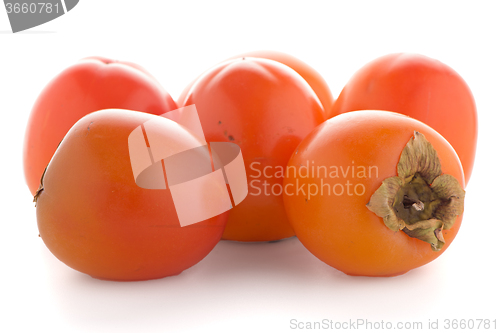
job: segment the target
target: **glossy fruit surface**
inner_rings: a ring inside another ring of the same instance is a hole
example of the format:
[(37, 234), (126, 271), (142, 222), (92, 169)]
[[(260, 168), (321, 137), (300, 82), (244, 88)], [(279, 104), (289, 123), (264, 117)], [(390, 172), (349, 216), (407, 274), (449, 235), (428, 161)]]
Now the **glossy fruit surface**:
[(121, 62), (99, 57), (86, 58), (67, 68), (58, 75), (46, 86), (37, 99), (32, 109), (26, 130), (23, 157), (25, 178), (32, 195), (38, 189), (43, 171), (49, 162), (61, 140), (74, 123), (87, 114), (94, 111), (110, 108), (120, 108), (144, 112), (159, 115), (177, 108), (176, 104), (152, 76), (137, 65), (126, 62)]
[[(453, 240), (460, 227), (462, 216), (458, 216), (451, 228), (442, 231), (445, 242), (438, 252), (427, 242), (408, 236), (404, 231), (393, 231), (386, 226), (385, 219), (374, 214), (367, 206), (373, 195), (381, 186), (383, 181), (399, 174), (398, 163), (406, 146), (416, 131), (422, 134), (434, 148), (440, 161), (442, 174), (452, 175), (460, 186), (464, 187), (463, 171), (457, 155), (451, 146), (439, 133), (421, 122), (406, 116), (386, 111), (356, 111), (343, 114), (328, 120), (319, 126), (303, 140), (288, 163), (288, 175), (284, 181), (285, 191), (284, 202), (291, 224), (299, 239), (313, 254), (326, 263), (350, 275), (381, 276), (399, 275), (432, 261), (445, 251)], [(431, 165), (423, 162), (424, 167)], [(413, 159), (412, 164), (419, 160)]]
[(478, 126), (476, 106), (471, 91), (460, 75), (451, 68), (437, 60), (418, 54), (397, 53), (388, 55), (378, 58), (367, 64), (355, 73), (343, 89), (332, 109), (329, 118), (342, 113), (358, 110), (384, 110), (396, 112), (410, 116), (427, 124), (444, 136), (454, 148), (460, 158), (464, 171), (466, 184), (470, 178), (472, 171), (475, 157)]
[[(139, 187), (135, 181), (130, 159), (128, 138), (131, 132), (145, 122), (154, 118), (160, 119), (161, 131), (166, 138), (162, 143), (165, 149), (179, 149), (197, 145), (198, 141), (184, 128), (171, 120), (140, 112), (120, 110), (105, 110), (92, 113), (79, 120), (70, 130), (52, 158), (43, 178), (43, 188), (37, 195), (36, 212), (40, 235), (49, 250), (59, 259), (72, 268), (100, 279), (128, 281), (154, 279), (177, 274), (197, 263), (206, 256), (221, 238), (227, 218), (227, 212), (201, 222), (181, 227), (169, 188), (152, 190)], [(192, 210), (201, 209), (192, 204)]]
[(240, 146), (245, 165), (249, 187), (249, 194), (243, 202), (230, 211), (228, 223), (223, 236), (224, 239), (243, 241), (271, 241), (293, 236), (293, 231), (288, 223), (283, 204), (283, 199), (279, 190), (284, 176), (275, 177), (276, 168), (285, 167), (293, 151), (305, 136), (324, 120), (324, 112), (313, 90), (301, 76), (287, 66), (272, 60), (246, 57), (228, 61), (218, 65), (208, 71), (195, 82), (186, 97), (184, 105), (195, 104), (208, 142), (226, 141), (235, 143)]
[[(301, 60), (288, 54), (281, 52), (266, 50), (256, 51), (248, 52), (229, 58), (229, 60), (247, 57), (260, 58), (272, 60), (279, 62), (289, 67), (297, 72), (301, 76), (302, 76), (315, 92), (321, 103), (325, 112), (330, 110), (332, 108), (334, 101), (332, 94), (324, 78), (313, 68)], [(185, 88), (178, 99), (179, 103), (182, 104), (194, 82)]]

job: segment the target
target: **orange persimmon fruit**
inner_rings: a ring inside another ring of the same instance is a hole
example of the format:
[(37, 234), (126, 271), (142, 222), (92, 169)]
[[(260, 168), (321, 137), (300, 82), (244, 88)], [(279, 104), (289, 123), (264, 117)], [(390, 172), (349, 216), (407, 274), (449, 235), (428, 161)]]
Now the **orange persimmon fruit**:
[[(44, 173), (41, 185), (35, 197), (38, 226), (40, 235), (49, 250), (61, 261), (74, 269), (100, 279), (125, 281), (154, 279), (177, 274), (197, 263), (207, 255), (221, 238), (227, 219), (227, 212), (194, 224), (181, 227), (169, 187), (162, 189), (146, 189), (138, 186), (135, 181), (130, 159), (128, 139), (131, 132), (154, 117), (163, 136), (165, 149), (179, 151), (199, 144), (198, 139), (182, 126), (169, 119), (145, 113), (125, 110), (102, 110), (85, 115), (72, 127), (59, 146)], [(195, 205), (191, 209), (201, 209)]]
[(326, 263), (349, 275), (378, 276), (392, 276), (401, 274), (434, 260), (447, 249), (455, 237), (461, 225), (465, 184), (461, 163), (454, 149), (439, 133), (424, 123), (404, 115), (386, 111), (370, 111), (349, 112), (330, 119), (319, 126), (301, 142), (289, 161), (284, 181), (284, 203), (291, 224), (299, 239), (313, 254)]
[(210, 69), (195, 81), (183, 101), (180, 101), (180, 107), (195, 104), (208, 141), (221, 141), (232, 142), (240, 146), (244, 161), (249, 187), (248, 196), (237, 206), (229, 212), (229, 219), (222, 239), (241, 241), (273, 241), (293, 236), (294, 232), (288, 222), (281, 193), (276, 195), (265, 190), (276, 185), (281, 187), (282, 179), (267, 175), (266, 171), (278, 167), (285, 167), (292, 153), (297, 146), (314, 128), (325, 120), (324, 110), (314, 91), (300, 75), (289, 67), (279, 62), (261, 58), (246, 57), (226, 61)]
[(142, 67), (130, 62), (113, 60), (102, 57), (88, 57), (65, 69), (50, 81), (37, 98), (31, 111), (25, 134), (23, 157), (24, 172), (27, 184), (33, 195), (38, 188), (42, 174), (59, 144), (67, 132), (80, 118), (94, 111), (111, 108), (125, 109), (144, 112), (159, 115), (177, 109), (176, 104), (168, 93), (163, 89), (155, 78)]
[(463, 167), (466, 185), (471, 176), (475, 157), (478, 131), (478, 123), (476, 107), (473, 95), (464, 79), (453, 69), (440, 61), (419, 54), (403, 53), (396, 53), (383, 56), (370, 62), (357, 71), (346, 84), (329, 113), (328, 118), (350, 111), (361, 110), (385, 110), (404, 114), (421, 121), (435, 129), (452, 145), (460, 159)]

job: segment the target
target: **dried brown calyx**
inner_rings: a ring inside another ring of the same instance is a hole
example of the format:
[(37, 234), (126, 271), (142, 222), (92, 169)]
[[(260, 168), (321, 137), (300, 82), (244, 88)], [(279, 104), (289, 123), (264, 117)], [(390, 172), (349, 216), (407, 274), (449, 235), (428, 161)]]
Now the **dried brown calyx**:
[(382, 184), (375, 192), (367, 205), (368, 209), (383, 219), (386, 226), (393, 231), (401, 230), (409, 236), (428, 242), (434, 251), (439, 251), (445, 243), (442, 231), (451, 228), (459, 215), (463, 214), (465, 192), (460, 185), (457, 179), (447, 174), (442, 174), (440, 161), (436, 151), (423, 134), (416, 131), (403, 150), (397, 168), (398, 176), (391, 177), (384, 180)]

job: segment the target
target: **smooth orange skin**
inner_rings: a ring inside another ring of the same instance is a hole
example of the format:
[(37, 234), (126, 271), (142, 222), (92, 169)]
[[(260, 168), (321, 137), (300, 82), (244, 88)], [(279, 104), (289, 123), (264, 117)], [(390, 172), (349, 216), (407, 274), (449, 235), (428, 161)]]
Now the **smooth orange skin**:
[[(44, 177), (44, 188), (37, 200), (36, 210), (39, 232), (48, 249), (60, 260), (74, 269), (100, 279), (120, 281), (149, 280), (178, 274), (197, 263), (207, 255), (221, 238), (227, 219), (227, 213), (181, 228), (169, 190), (150, 190), (137, 187), (133, 176), (128, 147), (128, 137), (133, 129), (155, 116), (140, 112), (120, 110), (105, 110), (92, 113), (79, 120), (67, 134), (51, 160)], [(197, 140), (186, 130), (184, 136), (171, 139), (182, 142)], [(167, 134), (171, 126), (180, 126), (169, 120), (164, 129)]]
[(110, 108), (118, 108), (139, 111), (159, 115), (177, 108), (176, 104), (170, 96), (151, 75), (139, 66), (128, 62), (116, 61), (101, 57), (89, 57), (81, 60), (63, 71), (58, 75), (46, 86), (37, 99), (31, 112), (25, 134), (23, 157), (25, 178), (30, 191), (34, 195), (39, 186), (42, 174), (61, 141), (73, 124), (90, 112)]
[(454, 148), (460, 158), (464, 170), (466, 185), (471, 176), (475, 157), (478, 127), (477, 113), (474, 98), (465, 81), (453, 69), (437, 60), (419, 54), (397, 53), (381, 57), (369, 63), (356, 72), (343, 89), (327, 118), (350, 111), (374, 109), (379, 110), (386, 110), (405, 114), (421, 121), (432, 127), (445, 137)]
[(248, 195), (243, 201), (229, 212), (229, 220), (222, 239), (241, 241), (268, 241), (277, 240), (293, 236), (294, 232), (290, 226), (283, 205), (282, 196), (266, 195), (263, 191), (265, 179), (271, 184), (281, 183), (282, 179), (266, 179), (262, 174), (260, 178), (252, 178), (258, 174), (249, 167), (255, 162), (259, 162), (254, 167), (262, 171), (265, 166), (285, 166), (291, 154), (303, 138), (318, 125), (324, 121), (324, 113), (321, 105), (314, 92), (304, 79), (290, 68), (276, 61), (256, 58), (240, 58), (222, 63), (208, 71), (194, 83), (183, 105), (195, 104), (197, 108), (207, 141), (230, 141), (239, 145), (242, 152), (249, 184), (256, 179), (260, 180), (259, 184), (252, 183), (261, 190), (261, 195), (256, 195), (258, 191), (250, 186)]
[[(447, 249), (455, 237), (461, 225), (462, 216), (458, 217), (452, 228), (443, 232), (446, 243), (440, 252), (433, 252), (429, 243), (407, 236), (403, 231), (395, 232), (386, 227), (382, 219), (369, 210), (366, 206), (372, 195), (380, 186), (384, 179), (397, 175), (397, 165), (403, 149), (415, 131), (421, 132), (436, 150), (440, 159), (443, 173), (452, 175), (464, 186), (463, 171), (457, 155), (449, 143), (437, 132), (421, 122), (406, 116), (386, 111), (355, 111), (332, 118), (316, 128), (308, 137), (303, 140), (287, 165), (297, 167), (313, 161), (315, 166), (353, 166), (378, 166), (378, 176), (372, 168), (372, 177), (360, 178), (351, 174), (337, 178), (323, 177), (323, 182), (333, 187), (336, 183), (346, 184), (347, 180), (352, 184), (363, 184), (366, 190), (363, 195), (356, 195), (351, 185), (351, 196), (347, 195), (347, 185), (343, 195), (327, 194), (325, 189), (324, 195), (311, 196), (309, 200), (302, 193), (284, 196), (285, 207), (291, 223), (300, 241), (317, 257), (329, 265), (349, 275), (376, 276), (392, 276), (399, 275), (434, 260)], [(304, 183), (306, 188), (311, 184), (322, 185), (317, 177), (299, 178), (300, 184)], [(285, 179), (283, 185), (295, 184), (294, 174), (290, 173)], [(361, 186), (357, 192), (361, 194)]]
[[(299, 59), (288, 54), (281, 52), (265, 50), (248, 52), (234, 56), (227, 60), (231, 60), (246, 57), (260, 58), (272, 60), (279, 62), (289, 67), (297, 72), (303, 78), (304, 78), (314, 91), (319, 99), (325, 111), (331, 109), (334, 103), (334, 98), (325, 80), (315, 69)], [(183, 103), (191, 88), (194, 83), (194, 81), (186, 87), (177, 100), (181, 105)]]

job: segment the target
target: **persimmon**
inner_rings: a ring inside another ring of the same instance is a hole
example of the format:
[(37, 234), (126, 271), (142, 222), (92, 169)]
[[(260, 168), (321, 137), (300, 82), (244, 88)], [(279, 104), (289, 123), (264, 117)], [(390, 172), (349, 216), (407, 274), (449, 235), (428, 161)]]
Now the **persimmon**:
[[(62, 141), (45, 171), (41, 185), (36, 195), (36, 212), (40, 236), (50, 251), (61, 261), (74, 269), (99, 279), (129, 281), (154, 279), (177, 274), (197, 263), (207, 255), (221, 238), (227, 219), (227, 212), (194, 224), (181, 226), (169, 187), (165, 189), (148, 189), (140, 187), (136, 183), (129, 153), (129, 135), (147, 121), (155, 119), (157, 130), (161, 135), (163, 150), (180, 151), (199, 146), (199, 140), (181, 125), (169, 119), (141, 112), (121, 110), (104, 110), (91, 113), (78, 120)], [(192, 203), (189, 209), (198, 210), (204, 208)], [(227, 191), (225, 184), (222, 191)], [(212, 199), (217, 195), (213, 192)]]
[(285, 193), (284, 202), (290, 222), (300, 241), (319, 259), (349, 275), (380, 276), (392, 276), (401, 274), (434, 260), (448, 248), (454, 239), (461, 225), (465, 184), (461, 163), (453, 147), (436, 131), (424, 123), (406, 116), (391, 112), (370, 110), (345, 113), (328, 120), (319, 126), (302, 141), (289, 161), (283, 185)]
[(24, 174), (30, 191), (33, 195), (38, 188), (42, 174), (59, 144), (72, 125), (85, 115), (94, 111), (110, 108), (126, 109), (160, 115), (177, 108), (176, 104), (168, 93), (163, 89), (155, 78), (140, 66), (133, 63), (108, 59), (103, 57), (88, 57), (65, 69), (50, 81), (37, 98), (31, 111), (25, 134), (23, 156)]
[(230, 211), (227, 225), (222, 239), (242, 241), (273, 241), (293, 236), (294, 232), (288, 222), (281, 194), (266, 193), (266, 189), (275, 185), (281, 186), (282, 179), (267, 175), (266, 171), (278, 166), (285, 167), (292, 153), (303, 138), (325, 119), (323, 108), (313, 90), (301, 76), (289, 67), (273, 60), (245, 57), (226, 61), (205, 72), (191, 87), (185, 99), (179, 106), (195, 104), (208, 142), (219, 141), (233, 142), (240, 147), (244, 159), (249, 188), (248, 196), (240, 204)]
[(455, 149), (462, 163), (466, 184), (471, 177), (476, 151), (478, 124), (476, 106), (472, 92), (462, 77), (453, 69), (440, 61), (419, 54), (397, 53), (377, 58), (364, 66), (353, 75), (343, 89), (330, 112), (328, 118), (350, 111), (361, 110), (386, 110), (408, 115), (429, 125), (441, 134)]
[[(322, 105), (325, 112), (330, 112), (334, 102), (334, 98), (326, 82), (319, 72), (303, 61), (291, 55), (282, 52), (267, 50), (261, 50), (257, 51), (253, 51), (240, 54), (227, 59), (229, 60), (247, 57), (268, 59), (279, 62), (289, 67), (295, 71), (306, 80), (306, 81), (315, 92)], [(187, 95), (188, 95), (189, 91), (196, 80), (195, 80), (184, 89), (177, 100), (179, 104), (183, 104)]]

